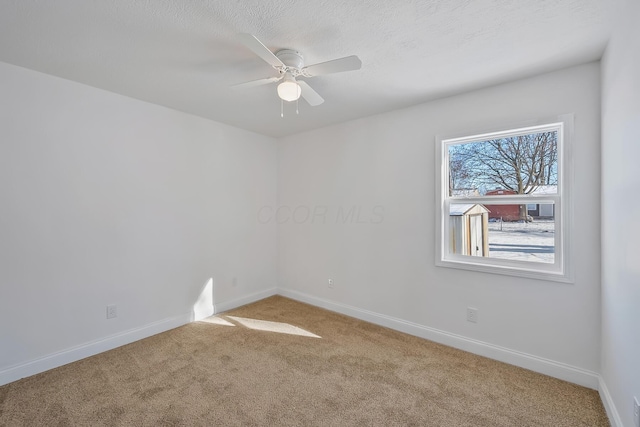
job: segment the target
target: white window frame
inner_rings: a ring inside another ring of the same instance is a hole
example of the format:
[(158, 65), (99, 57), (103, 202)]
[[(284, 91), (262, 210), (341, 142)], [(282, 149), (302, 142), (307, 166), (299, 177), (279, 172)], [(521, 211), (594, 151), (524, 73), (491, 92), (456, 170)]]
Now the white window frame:
[[(436, 137), (436, 234), (436, 258), (435, 262), (437, 266), (555, 281), (573, 283), (571, 236), (572, 223), (571, 219), (573, 202), (570, 189), (573, 181), (572, 155), (573, 115), (567, 114), (548, 119), (532, 121), (514, 126), (495, 127), (478, 131)], [(448, 186), (449, 170), (449, 145), (487, 140), (499, 137), (506, 137), (551, 130), (558, 130), (558, 177), (557, 194), (493, 196), (449, 196)], [(532, 262), (454, 254), (450, 252), (449, 208), (452, 203), (504, 204), (508, 199), (508, 204), (538, 204), (553, 203), (555, 207), (555, 240), (554, 263)]]

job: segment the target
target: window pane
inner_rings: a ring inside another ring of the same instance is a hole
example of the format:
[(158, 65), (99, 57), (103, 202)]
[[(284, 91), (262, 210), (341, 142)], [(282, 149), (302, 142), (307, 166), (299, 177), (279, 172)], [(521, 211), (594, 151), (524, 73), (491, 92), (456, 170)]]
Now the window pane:
[(452, 203), (450, 207), (449, 224), (449, 253), (453, 254), (532, 262), (555, 263), (555, 223), (553, 214), (555, 210), (553, 204), (537, 204), (538, 210), (549, 214), (549, 216), (528, 217), (528, 221), (520, 220), (505, 220), (495, 216), (496, 208), (504, 212), (517, 212), (523, 207), (526, 211), (527, 205), (489, 205), (465, 203)]
[(449, 197), (466, 197), (476, 195), (487, 195), (506, 196), (520, 194), (556, 194), (558, 181), (557, 146), (558, 134), (555, 130), (471, 142), (448, 144), (449, 174)]

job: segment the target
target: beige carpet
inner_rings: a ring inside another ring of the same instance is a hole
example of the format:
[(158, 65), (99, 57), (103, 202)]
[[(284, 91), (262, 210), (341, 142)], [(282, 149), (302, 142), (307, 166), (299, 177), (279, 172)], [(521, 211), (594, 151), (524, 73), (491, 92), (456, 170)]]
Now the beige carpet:
[(193, 323), (99, 355), (0, 387), (0, 425), (5, 426), (199, 426), (554, 426), (609, 426), (597, 392), (582, 387), (373, 325), (277, 296), (220, 315), (205, 322)]

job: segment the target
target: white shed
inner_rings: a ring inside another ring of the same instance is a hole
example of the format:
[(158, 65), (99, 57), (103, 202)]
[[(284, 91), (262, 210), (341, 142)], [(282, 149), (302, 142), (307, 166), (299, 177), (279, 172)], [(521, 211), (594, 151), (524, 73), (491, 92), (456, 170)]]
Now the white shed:
[(450, 253), (475, 256), (489, 256), (488, 235), (488, 224), (489, 210), (484, 206), (480, 204), (450, 204)]

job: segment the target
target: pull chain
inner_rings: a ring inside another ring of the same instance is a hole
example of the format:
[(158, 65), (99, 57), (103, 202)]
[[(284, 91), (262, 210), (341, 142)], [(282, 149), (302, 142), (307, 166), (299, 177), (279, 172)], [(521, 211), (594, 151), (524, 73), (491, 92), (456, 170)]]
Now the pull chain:
[(298, 107), (298, 102), (299, 102), (297, 98), (296, 103), (296, 112), (297, 116), (299, 114)]
[(285, 101), (281, 100), (281, 118), (285, 117), (284, 116), (283, 105), (283, 102)]

